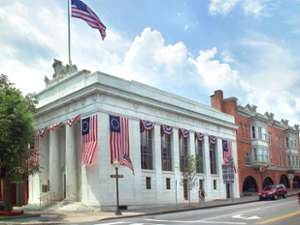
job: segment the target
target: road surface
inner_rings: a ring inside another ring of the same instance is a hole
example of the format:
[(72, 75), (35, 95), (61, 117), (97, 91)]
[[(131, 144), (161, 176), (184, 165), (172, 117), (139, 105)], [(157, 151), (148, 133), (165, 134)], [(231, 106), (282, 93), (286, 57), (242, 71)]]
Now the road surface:
[(243, 225), (250, 224), (248, 225), (256, 224), (289, 225), (300, 225), (300, 207), (298, 204), (296, 196), (285, 199), (281, 199), (276, 201), (263, 201), (239, 205), (216, 208), (195, 210), (182, 212), (139, 217), (100, 221), (96, 223), (84, 223), (88, 225), (195, 225), (193, 224), (210, 225), (214, 224), (217, 225)]

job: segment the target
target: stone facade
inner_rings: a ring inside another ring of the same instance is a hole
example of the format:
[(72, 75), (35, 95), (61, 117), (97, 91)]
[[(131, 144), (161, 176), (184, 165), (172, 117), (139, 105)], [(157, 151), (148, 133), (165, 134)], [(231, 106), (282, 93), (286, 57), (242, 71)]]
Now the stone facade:
[[(123, 116), (129, 118), (129, 138), (131, 154), (135, 175), (126, 167), (120, 167), (119, 172), (125, 176), (120, 181), (120, 204), (133, 208), (143, 205), (162, 204), (175, 204), (177, 198), (177, 202), (185, 202), (182, 178), (179, 166), (179, 128), (186, 128), (189, 132), (188, 153), (195, 156), (195, 132), (201, 132), (204, 136), (204, 172), (197, 174), (196, 182), (191, 191), (191, 202), (197, 202), (200, 179), (204, 184), (207, 201), (226, 198), (226, 189), (222, 175), (223, 154), (222, 149), (222, 139), (229, 139), (232, 143), (233, 158), (237, 165), (236, 144), (236, 126), (234, 122), (234, 117), (197, 102), (133, 81), (127, 81), (99, 72), (92, 73), (86, 70), (69, 72), (65, 69), (60, 75), (57, 69), (52, 80), (48, 82), (47, 88), (38, 94), (39, 102), (35, 123), (37, 129), (48, 127), (52, 128), (56, 125), (79, 114), (83, 118), (94, 114), (98, 114), (98, 146), (96, 163), (91, 166), (84, 166), (79, 162), (81, 141), (80, 122), (71, 127), (62, 125), (55, 129), (49, 129), (49, 133), (42, 138), (40, 146), (40, 156), (41, 172), (29, 178), (29, 204), (50, 204), (54, 202), (63, 200), (78, 201), (88, 205), (106, 208), (115, 206), (115, 180), (109, 177), (114, 173), (114, 167), (110, 162), (109, 127), (109, 115)], [(153, 139), (153, 169), (149, 170), (141, 169), (141, 157), (140, 120), (146, 120), (154, 122)], [(172, 171), (162, 171), (160, 128), (164, 124), (174, 127), (171, 140), (172, 152)], [(217, 174), (210, 174), (209, 145), (209, 134), (217, 137), (216, 153), (217, 161)], [(233, 197), (239, 197), (238, 177), (235, 173), (235, 182), (233, 186)], [(150, 176), (151, 182), (151, 189), (146, 189), (146, 181)], [(166, 188), (166, 178), (170, 179), (170, 189)]]
[(289, 125), (287, 120), (278, 121), (274, 120), (274, 115), (271, 113), (259, 114), (256, 106), (247, 105), (244, 107), (237, 105), (237, 98), (230, 98), (224, 99), (222, 90), (217, 90), (211, 97), (211, 106), (223, 112), (233, 115), (235, 118), (235, 122), (238, 127), (237, 132), (237, 140), (239, 175), (239, 184), (240, 192), (244, 194), (248, 194), (248, 192), (258, 192), (265, 186), (271, 183), (278, 184), (283, 183), (289, 188), (300, 188), (299, 139), (299, 130), (297, 124), (293, 127)]

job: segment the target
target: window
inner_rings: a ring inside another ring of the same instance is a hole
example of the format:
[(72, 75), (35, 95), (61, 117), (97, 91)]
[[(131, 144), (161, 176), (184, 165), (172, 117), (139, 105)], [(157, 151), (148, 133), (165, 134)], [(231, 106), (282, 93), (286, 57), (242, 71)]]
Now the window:
[(166, 178), (166, 189), (169, 190), (171, 189), (171, 179), (170, 178)]
[[(268, 135), (268, 142), (271, 146), (272, 142), (272, 134), (270, 132)], [(278, 138), (277, 136), (276, 139)]]
[(262, 128), (260, 127), (258, 127), (258, 138), (261, 139), (262, 139)]
[(258, 158), (257, 153), (257, 149), (255, 148), (253, 149), (254, 153), (254, 160), (256, 161)]
[(141, 168), (144, 169), (153, 169), (153, 162), (152, 143), (152, 138), (153, 134), (152, 130), (144, 130), (144, 131), (140, 133), (141, 137)]
[(146, 189), (151, 189), (151, 177), (146, 177)]
[(252, 126), (252, 138), (256, 139), (254, 138), (256, 138), (255, 128), (256, 127)]
[(211, 174), (217, 174), (217, 167), (216, 163), (217, 165), (216, 158), (216, 143), (210, 143), (209, 146), (209, 150), (210, 162), (210, 166)]
[(195, 139), (195, 143), (196, 151), (195, 150), (196, 156), (196, 172), (198, 173), (202, 173), (204, 172), (203, 157), (203, 141), (198, 141), (200, 140)]
[(289, 139), (290, 138), (286, 137), (286, 147), (289, 148)]
[(217, 190), (217, 181), (215, 180), (213, 180), (213, 189), (216, 190)]
[(187, 165), (188, 149), (188, 138), (184, 138), (183, 136), (179, 134), (179, 146), (180, 162), (180, 168), (181, 172), (184, 172), (184, 167), (185, 169)]
[(187, 200), (188, 200), (188, 183), (187, 179), (184, 179), (183, 182), (183, 189), (184, 199)]
[(161, 152), (162, 166), (162, 170), (167, 171), (172, 171), (172, 167), (171, 150), (171, 135), (165, 134), (163, 134), (161, 138)]
[(200, 179), (199, 182), (199, 189), (200, 189), (204, 190), (204, 183), (203, 179)]

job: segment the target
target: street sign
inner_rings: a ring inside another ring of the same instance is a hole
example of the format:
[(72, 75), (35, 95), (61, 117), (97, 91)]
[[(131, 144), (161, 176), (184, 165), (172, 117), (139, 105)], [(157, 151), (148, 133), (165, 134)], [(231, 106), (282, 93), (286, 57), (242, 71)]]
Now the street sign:
[(234, 169), (232, 164), (230, 163), (228, 164), (223, 164), (222, 167), (222, 171), (223, 179), (224, 183), (233, 183), (234, 181)]
[(121, 175), (117, 174), (119, 175), (113, 174), (109, 176), (112, 178), (124, 178), (124, 175)]

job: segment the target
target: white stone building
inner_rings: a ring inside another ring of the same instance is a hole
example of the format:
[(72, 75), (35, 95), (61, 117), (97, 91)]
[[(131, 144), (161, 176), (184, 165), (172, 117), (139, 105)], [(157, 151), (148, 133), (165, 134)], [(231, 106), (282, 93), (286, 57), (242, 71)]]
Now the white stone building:
[[(130, 208), (152, 204), (176, 204), (176, 197), (179, 203), (186, 202), (186, 188), (181, 176), (180, 167), (181, 138), (179, 134), (179, 128), (187, 129), (189, 133), (186, 144), (188, 155), (200, 154), (198, 145), (202, 145), (203, 168), (198, 170), (197, 178), (191, 192), (191, 202), (197, 202), (199, 186), (201, 181), (206, 194), (206, 201), (226, 198), (226, 187), (223, 181), (222, 172), (223, 157), (222, 152), (222, 139), (232, 140), (232, 148), (235, 165), (237, 165), (236, 142), (236, 127), (232, 116), (220, 112), (208, 106), (134, 81), (128, 81), (99, 72), (79, 71), (74, 67), (70, 68), (62, 66), (57, 60), (54, 65), (55, 73), (52, 80), (46, 79), (47, 88), (38, 94), (39, 101), (35, 124), (37, 129), (49, 127), (80, 114), (82, 118), (95, 114), (98, 114), (98, 149), (96, 163), (91, 166), (81, 165), (79, 158), (81, 141), (80, 122), (71, 127), (64, 125), (50, 131), (40, 140), (40, 160), (41, 172), (29, 178), (29, 204), (48, 204), (54, 201), (68, 200), (73, 201), (79, 201), (87, 205), (105, 208), (115, 206), (115, 180), (109, 177), (115, 172), (114, 167), (110, 162), (109, 127), (109, 115), (117, 115), (129, 118), (129, 137), (131, 156), (135, 175), (126, 167), (120, 167), (119, 172), (125, 176), (120, 181), (120, 204)], [(162, 147), (161, 125), (168, 125), (174, 128), (169, 140), (171, 157), (170, 171), (162, 170)], [(151, 121), (155, 124), (150, 136), (151, 157), (144, 157), (142, 163), (140, 120)], [(214, 165), (210, 161), (209, 135), (217, 136), (217, 142), (211, 154), (215, 156)], [(235, 198), (239, 198), (238, 177), (236, 173), (233, 188), (233, 194)], [(204, 141), (200, 144), (195, 138), (196, 131), (204, 134)], [(215, 171), (211, 172), (215, 164)]]

